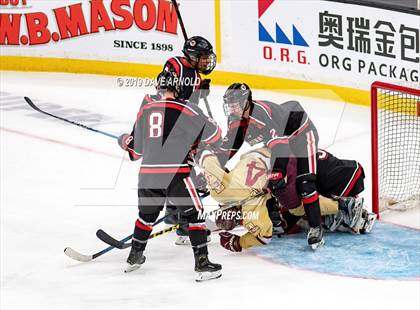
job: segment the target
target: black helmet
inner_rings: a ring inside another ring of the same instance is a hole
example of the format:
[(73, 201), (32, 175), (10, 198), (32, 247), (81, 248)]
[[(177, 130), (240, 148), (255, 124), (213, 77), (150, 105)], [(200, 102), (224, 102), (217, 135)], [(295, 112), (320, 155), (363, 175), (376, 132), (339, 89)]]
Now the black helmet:
[(173, 72), (164, 70), (160, 73), (157, 78), (157, 83), (156, 88), (158, 92), (159, 93), (165, 91), (173, 91), (175, 94), (175, 98), (178, 98), (180, 93), (181, 93), (181, 84), (179, 78)]
[(223, 97), (224, 104), (223, 105), (225, 115), (230, 118), (239, 119), (241, 118), (243, 113), (252, 101), (252, 94), (251, 90), (247, 84), (243, 83), (235, 83), (230, 85), (226, 91)]
[[(200, 36), (195, 36), (190, 38), (184, 43), (183, 52), (185, 56), (190, 62), (194, 62), (197, 69), (204, 74), (208, 74), (212, 72), (216, 65), (216, 56), (213, 51), (213, 48), (210, 42), (204, 38)], [(198, 64), (202, 56), (208, 57), (208, 64), (203, 68), (199, 68)]]

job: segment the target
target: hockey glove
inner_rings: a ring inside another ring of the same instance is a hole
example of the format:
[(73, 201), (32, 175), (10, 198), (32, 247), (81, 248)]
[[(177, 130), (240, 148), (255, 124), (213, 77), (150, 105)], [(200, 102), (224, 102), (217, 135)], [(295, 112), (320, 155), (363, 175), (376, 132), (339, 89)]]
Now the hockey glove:
[(233, 252), (240, 252), (242, 251), (242, 247), (240, 245), (239, 241), (240, 237), (234, 234), (232, 234), (228, 232), (221, 232), (223, 233), (219, 233), (220, 239), (220, 243), (222, 247)]
[(241, 224), (241, 219), (242, 217), (240, 209), (235, 207), (236, 208), (229, 208), (231, 209), (221, 211), (219, 210), (216, 212), (215, 219), (216, 226), (220, 229), (228, 231), (233, 229), (237, 226)]
[(205, 79), (201, 82), (200, 87), (200, 98), (207, 98), (209, 96), (210, 90), (210, 84), (211, 80), (209, 79)]
[(280, 196), (286, 189), (286, 181), (282, 172), (272, 172), (268, 179), (268, 183), (267, 187), (271, 192), (274, 197), (280, 197)]
[(129, 147), (130, 142), (134, 139), (133, 138), (131, 135), (127, 134), (123, 134), (119, 136), (118, 141), (119, 146), (124, 150), (127, 151)]

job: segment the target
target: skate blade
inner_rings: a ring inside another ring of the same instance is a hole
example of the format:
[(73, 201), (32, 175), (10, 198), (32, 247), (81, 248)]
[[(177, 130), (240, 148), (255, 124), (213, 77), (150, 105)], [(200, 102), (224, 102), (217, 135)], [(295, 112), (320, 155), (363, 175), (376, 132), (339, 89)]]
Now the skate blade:
[(202, 282), (206, 281), (220, 278), (222, 275), (221, 270), (217, 271), (211, 272), (198, 272), (195, 281), (198, 282)]
[(324, 246), (325, 242), (323, 238), (320, 242), (316, 243), (310, 245), (312, 250), (314, 250), (314, 251), (318, 249), (323, 246)]
[(365, 234), (366, 233), (370, 233), (373, 228), (374, 224), (375, 223), (377, 218), (376, 214), (371, 213), (369, 214), (368, 215), (368, 224), (367, 226), (363, 228)]
[(186, 237), (180, 236), (175, 242), (176, 245), (191, 245), (191, 243), (189, 239), (189, 237)]
[(141, 264), (135, 264), (133, 265), (127, 264), (126, 269), (125, 267), (124, 273), (128, 273), (134, 271), (138, 269), (143, 265)]

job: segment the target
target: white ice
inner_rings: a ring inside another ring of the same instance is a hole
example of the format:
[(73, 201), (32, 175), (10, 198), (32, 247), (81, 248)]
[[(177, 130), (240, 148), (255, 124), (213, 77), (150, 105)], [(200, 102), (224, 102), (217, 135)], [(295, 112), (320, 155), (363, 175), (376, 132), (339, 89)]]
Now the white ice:
[[(202, 309), (379, 309), (420, 309), (420, 281), (373, 280), (334, 276), (296, 269), (274, 263), (245, 252), (236, 254), (227, 251), (218, 245), (218, 235), (213, 235), (209, 248), (211, 260), (223, 264), (223, 275), (221, 279), (203, 283), (194, 283), (192, 249), (174, 245), (175, 233), (167, 234), (149, 242), (146, 254), (147, 260), (142, 268), (130, 274), (123, 273), (128, 250), (114, 250), (89, 263), (79, 263), (66, 257), (63, 252), (64, 247), (70, 246), (83, 253), (90, 254), (107, 247), (95, 237), (96, 229), (102, 228), (116, 236), (123, 237), (131, 233), (137, 215), (136, 192), (138, 164), (128, 161), (114, 139), (46, 117), (28, 107), (22, 97), (26, 96), (50, 105), (43, 105), (43, 109), (83, 122), (88, 114), (99, 114), (99, 121), (86, 123), (97, 128), (117, 135), (130, 131), (143, 95), (153, 90), (145, 88), (118, 88), (115, 77), (68, 74), (1, 72), (1, 117), (0, 121), (1, 155), (1, 309)], [(340, 157), (358, 159), (367, 173), (365, 199), (370, 206), (370, 113), (367, 107), (274, 92), (254, 91), (254, 98), (269, 99), (279, 102), (296, 98), (302, 103), (318, 128), (321, 139), (320, 145)], [(210, 101), (216, 121), (225, 129), (225, 122), (220, 99), (225, 87), (213, 86)], [(384, 219), (419, 228), (420, 220), (418, 210), (404, 213), (384, 215)]]

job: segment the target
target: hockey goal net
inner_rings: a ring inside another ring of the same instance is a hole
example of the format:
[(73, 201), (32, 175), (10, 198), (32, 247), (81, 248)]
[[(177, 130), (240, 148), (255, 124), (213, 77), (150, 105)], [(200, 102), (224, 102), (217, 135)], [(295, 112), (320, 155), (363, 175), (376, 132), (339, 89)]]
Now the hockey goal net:
[(420, 90), (378, 82), (374, 82), (371, 88), (371, 111), (372, 155), (372, 195), (373, 211), (377, 214), (385, 209), (402, 210), (420, 206)]

